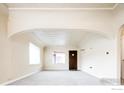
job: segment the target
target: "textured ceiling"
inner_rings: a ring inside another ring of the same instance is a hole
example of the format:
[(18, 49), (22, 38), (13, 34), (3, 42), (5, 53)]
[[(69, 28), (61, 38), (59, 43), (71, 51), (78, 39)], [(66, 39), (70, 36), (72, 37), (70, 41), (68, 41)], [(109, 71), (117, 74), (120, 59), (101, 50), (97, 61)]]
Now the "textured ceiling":
[(83, 37), (86, 33), (87, 32), (79, 31), (63, 31), (51, 30), (49, 31), (34, 31), (33, 34), (37, 37), (43, 42), (46, 44), (44, 45), (51, 46), (66, 46), (64, 45), (69, 46), (67, 45), (71, 46), (69, 45), (75, 46), (79, 44)]
[(46, 46), (76, 46), (76, 47), (80, 45), (81, 42), (85, 41), (85, 39), (87, 39), (91, 37), (95, 37), (105, 38), (107, 37), (104, 37), (104, 35), (93, 32), (78, 30), (70, 30), (64, 29), (66, 30), (62, 29), (58, 30), (60, 29), (51, 29), (47, 30), (49, 29), (46, 30), (32, 31), (32, 34), (36, 37)]
[(15, 35), (12, 37), (11, 38), (15, 39), (21, 37), (19, 36), (23, 36), (23, 40), (25, 38), (27, 38), (35, 40), (41, 44), (43, 44), (41, 45), (47, 47), (51, 46), (49, 47), (54, 46), (64, 46), (79, 47), (81, 43), (82, 44), (83, 43), (84, 44), (95, 38), (97, 39), (95, 40), (102, 38), (107, 39), (109, 38), (104, 35), (96, 32), (92, 32), (83, 30), (78, 30), (62, 29), (46, 29), (44, 30), (34, 30), (29, 32), (27, 31), (28, 32), (23, 32)]

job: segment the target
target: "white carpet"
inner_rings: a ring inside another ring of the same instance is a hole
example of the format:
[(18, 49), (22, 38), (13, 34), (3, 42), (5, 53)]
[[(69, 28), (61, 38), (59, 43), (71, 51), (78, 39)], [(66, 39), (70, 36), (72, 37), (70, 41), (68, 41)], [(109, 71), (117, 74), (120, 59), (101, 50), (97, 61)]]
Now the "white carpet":
[(88, 74), (80, 71), (43, 71), (41, 72), (28, 77), (21, 80), (19, 80), (13, 83), (9, 84), (10, 85), (102, 85), (102, 84), (99, 79)]

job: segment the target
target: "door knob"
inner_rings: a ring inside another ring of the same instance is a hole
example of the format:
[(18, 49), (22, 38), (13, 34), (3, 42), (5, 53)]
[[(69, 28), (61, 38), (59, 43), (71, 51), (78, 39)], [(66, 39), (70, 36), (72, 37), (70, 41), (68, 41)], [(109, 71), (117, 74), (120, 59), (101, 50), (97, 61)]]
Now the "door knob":
[(71, 55), (74, 56), (74, 54)]

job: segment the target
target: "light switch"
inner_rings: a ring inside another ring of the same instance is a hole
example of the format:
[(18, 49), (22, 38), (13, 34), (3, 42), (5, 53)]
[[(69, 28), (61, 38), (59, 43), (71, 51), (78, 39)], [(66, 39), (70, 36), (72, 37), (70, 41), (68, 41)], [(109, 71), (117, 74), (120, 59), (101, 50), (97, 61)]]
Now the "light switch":
[(89, 68), (92, 69), (94, 67), (90, 66)]
[(106, 54), (109, 54), (109, 52), (106, 52)]

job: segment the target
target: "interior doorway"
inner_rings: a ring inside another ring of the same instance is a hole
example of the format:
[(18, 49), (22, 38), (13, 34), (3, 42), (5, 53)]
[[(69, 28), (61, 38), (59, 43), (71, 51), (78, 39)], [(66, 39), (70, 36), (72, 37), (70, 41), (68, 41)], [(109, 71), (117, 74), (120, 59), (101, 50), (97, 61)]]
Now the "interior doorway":
[(122, 29), (121, 32), (121, 85), (124, 85), (124, 29)]
[(123, 85), (124, 85), (124, 26), (123, 24), (120, 28), (120, 33), (119, 31), (120, 40), (119, 38), (120, 42), (119, 43), (121, 44), (119, 44), (120, 58), (120, 84)]
[(70, 50), (69, 53), (69, 70), (77, 70), (77, 50)]

